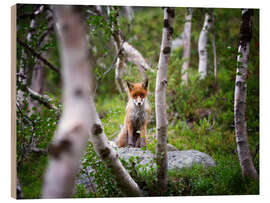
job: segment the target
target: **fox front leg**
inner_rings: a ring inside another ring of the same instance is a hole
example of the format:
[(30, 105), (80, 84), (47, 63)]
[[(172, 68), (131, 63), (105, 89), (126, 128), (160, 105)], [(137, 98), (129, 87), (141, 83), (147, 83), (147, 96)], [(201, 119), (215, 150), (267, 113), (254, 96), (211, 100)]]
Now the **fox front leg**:
[(146, 125), (143, 125), (140, 129), (140, 135), (137, 141), (136, 146), (139, 147), (146, 147)]
[(133, 129), (131, 124), (129, 124), (128, 127), (128, 147), (134, 147), (135, 146), (133, 136)]

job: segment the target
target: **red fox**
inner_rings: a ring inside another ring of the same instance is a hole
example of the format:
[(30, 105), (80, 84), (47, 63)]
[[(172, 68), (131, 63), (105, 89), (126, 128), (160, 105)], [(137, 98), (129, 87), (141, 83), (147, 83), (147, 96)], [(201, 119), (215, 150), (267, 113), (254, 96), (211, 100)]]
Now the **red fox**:
[(127, 80), (128, 93), (129, 99), (128, 103), (126, 107), (126, 114), (123, 128), (121, 130), (118, 140), (118, 147), (142, 147), (147, 145), (145, 139), (150, 112), (150, 106), (147, 100), (148, 88), (148, 79), (144, 82), (140, 83), (129, 83)]

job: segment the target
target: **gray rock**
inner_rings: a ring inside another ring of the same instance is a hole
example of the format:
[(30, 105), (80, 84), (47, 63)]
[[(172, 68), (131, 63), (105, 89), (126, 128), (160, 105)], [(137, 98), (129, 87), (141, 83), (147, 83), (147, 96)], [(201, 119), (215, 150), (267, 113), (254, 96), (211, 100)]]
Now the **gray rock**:
[(214, 166), (216, 165), (214, 160), (208, 155), (205, 153), (199, 151), (193, 150), (187, 150), (185, 151), (172, 151), (168, 152), (168, 168), (171, 169), (179, 169), (192, 167), (195, 164), (200, 164), (206, 167)]
[(151, 152), (147, 150), (143, 150), (140, 148), (130, 148), (126, 147), (124, 148), (118, 148), (117, 151), (118, 154), (120, 159), (124, 159), (127, 163), (131, 159), (129, 158), (134, 157), (135, 166), (141, 165), (143, 168), (139, 167), (141, 173), (143, 169), (144, 167), (148, 172), (152, 164), (154, 169), (156, 166), (154, 163), (154, 156)]
[[(214, 160), (210, 156), (205, 153), (199, 151), (193, 150), (177, 151), (175, 147), (171, 145), (170, 147), (175, 151), (168, 151), (168, 170), (178, 169), (189, 168), (196, 164), (200, 164), (206, 167), (210, 167), (216, 165)], [(147, 150), (143, 150), (140, 148), (117, 148), (113, 142), (109, 142), (117, 152), (120, 158), (125, 160), (127, 162), (131, 161), (131, 157), (133, 157), (136, 164), (135, 166), (141, 165), (143, 167), (139, 167), (139, 172), (142, 172), (144, 170), (149, 171), (150, 168), (156, 169), (156, 165), (154, 162), (154, 156), (151, 152)], [(96, 192), (96, 186), (94, 178), (87, 175), (91, 173), (93, 170), (89, 165), (84, 172), (85, 173), (80, 173), (76, 181), (76, 184), (84, 184), (87, 191), (90, 192)]]

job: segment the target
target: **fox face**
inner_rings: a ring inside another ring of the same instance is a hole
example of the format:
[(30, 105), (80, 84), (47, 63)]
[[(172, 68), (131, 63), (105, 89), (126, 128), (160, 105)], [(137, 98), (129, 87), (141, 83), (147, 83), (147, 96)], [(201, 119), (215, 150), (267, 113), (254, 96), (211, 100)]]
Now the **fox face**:
[(147, 96), (148, 90), (148, 80), (144, 81), (146, 82), (138, 83), (130, 83), (127, 81), (128, 90), (130, 99), (131, 99), (134, 104), (138, 107), (140, 107), (144, 105), (145, 100)]

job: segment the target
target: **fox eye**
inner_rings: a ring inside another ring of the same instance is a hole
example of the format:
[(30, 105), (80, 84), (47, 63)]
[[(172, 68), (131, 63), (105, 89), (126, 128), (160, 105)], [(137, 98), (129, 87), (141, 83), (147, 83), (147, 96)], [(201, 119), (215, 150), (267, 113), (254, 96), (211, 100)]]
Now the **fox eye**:
[(140, 97), (144, 97), (144, 94), (142, 93), (141, 92)]
[(137, 97), (137, 94), (133, 94), (133, 97)]

